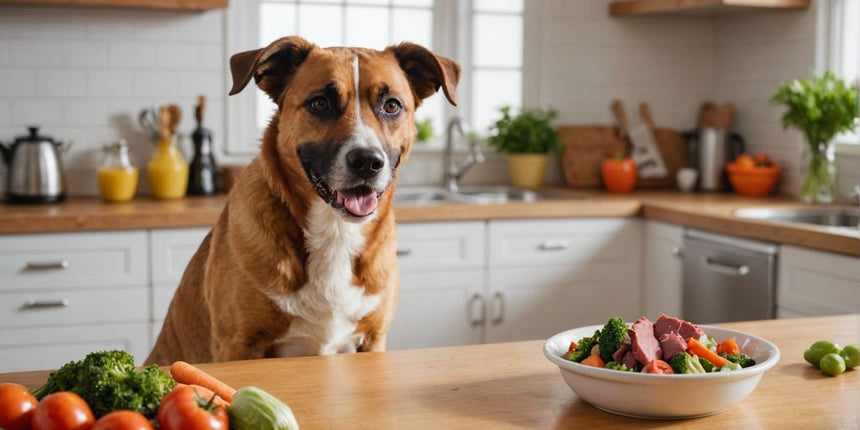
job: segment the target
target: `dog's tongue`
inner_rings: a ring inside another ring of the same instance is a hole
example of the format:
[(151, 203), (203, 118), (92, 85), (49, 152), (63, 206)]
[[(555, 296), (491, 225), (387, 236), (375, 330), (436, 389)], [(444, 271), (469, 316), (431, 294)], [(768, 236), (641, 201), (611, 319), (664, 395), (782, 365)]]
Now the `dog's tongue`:
[(369, 188), (362, 188), (354, 190), (337, 191), (338, 199), (348, 211), (354, 215), (363, 217), (373, 212), (378, 205), (378, 201), (376, 192)]

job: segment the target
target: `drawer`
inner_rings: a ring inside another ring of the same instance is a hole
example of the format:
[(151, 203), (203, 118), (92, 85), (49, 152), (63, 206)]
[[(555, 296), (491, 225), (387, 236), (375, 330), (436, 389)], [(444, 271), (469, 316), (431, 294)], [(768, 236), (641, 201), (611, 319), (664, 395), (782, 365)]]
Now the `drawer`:
[(96, 326), (92, 325), (70, 327), (65, 325), (33, 328), (0, 329), (0, 373), (7, 372), (43, 369), (56, 369), (73, 360), (80, 360), (88, 353), (94, 351), (118, 349), (126, 351), (134, 355), (136, 364), (142, 365), (149, 353), (149, 324), (116, 324)]
[(401, 270), (407, 271), (416, 270), (429, 270), (475, 268), (483, 268), (485, 257), (484, 251), (485, 243), (485, 222), (415, 223), (398, 224), (397, 231), (398, 264)]
[(121, 232), (73, 233), (0, 236), (0, 290), (24, 290), (29, 291), (33, 288), (60, 288), (144, 285), (148, 283), (148, 260), (146, 231), (127, 231)]
[(81, 290), (35, 291), (28, 293), (0, 293), (0, 327), (15, 327), (61, 325), (90, 324), (124, 322), (147, 322), (149, 318), (149, 299), (146, 286)]
[(489, 226), (489, 262), (491, 267), (504, 267), (567, 264), (574, 262), (613, 262), (638, 261), (641, 250), (641, 225), (639, 220), (627, 218), (603, 218), (599, 219), (560, 219), (529, 221), (490, 221)]
[(151, 244), (150, 251), (150, 258), (152, 262), (152, 283), (157, 284), (165, 283), (178, 284), (188, 263), (194, 255), (211, 228), (195, 228), (193, 229), (169, 229), (151, 230), (150, 235)]

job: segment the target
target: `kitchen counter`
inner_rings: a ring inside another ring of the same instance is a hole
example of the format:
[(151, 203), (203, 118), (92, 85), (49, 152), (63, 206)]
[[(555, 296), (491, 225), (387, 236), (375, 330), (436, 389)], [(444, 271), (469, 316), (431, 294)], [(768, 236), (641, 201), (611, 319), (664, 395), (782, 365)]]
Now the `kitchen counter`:
[[(544, 200), (532, 203), (516, 203), (485, 205), (446, 203), (430, 206), (399, 206), (395, 207), (397, 222), (420, 222), (498, 219), (526, 219), (592, 217), (643, 217), (676, 224), (744, 237), (807, 247), (856, 256), (860, 256), (860, 231), (839, 230), (811, 225), (778, 223), (734, 217), (732, 211), (747, 207), (804, 207), (802, 203), (788, 197), (748, 198), (730, 194), (688, 194), (671, 191), (639, 191), (625, 195), (612, 195), (598, 190), (576, 190), (557, 188), (547, 191), (576, 194), (587, 198), (581, 199)], [(159, 201), (142, 198), (123, 204), (106, 204), (95, 198), (72, 198), (62, 204), (41, 206), (0, 205), (0, 234), (194, 227), (214, 225), (227, 197), (222, 195), (211, 197), (191, 197), (174, 201)]]
[[(293, 410), (302, 429), (327, 428), (494, 428), (652, 428), (657, 425), (675, 428), (715, 429), (826, 428), (856, 428), (860, 423), (860, 371), (853, 370), (837, 377), (826, 377), (804, 361), (801, 354), (814, 341), (825, 338), (843, 345), (860, 341), (860, 314), (842, 316), (720, 324), (767, 338), (778, 346), (782, 354), (779, 363), (764, 375), (760, 384), (748, 399), (718, 415), (692, 420), (659, 422), (620, 417), (596, 409), (578, 398), (564, 383), (557, 368), (542, 355), (542, 341), (535, 341), (318, 357), (305, 357), (207, 364), (200, 367), (235, 387), (255, 384), (288, 403)], [(45, 382), (47, 371), (0, 374), (0, 382), (16, 382), (32, 388)]]

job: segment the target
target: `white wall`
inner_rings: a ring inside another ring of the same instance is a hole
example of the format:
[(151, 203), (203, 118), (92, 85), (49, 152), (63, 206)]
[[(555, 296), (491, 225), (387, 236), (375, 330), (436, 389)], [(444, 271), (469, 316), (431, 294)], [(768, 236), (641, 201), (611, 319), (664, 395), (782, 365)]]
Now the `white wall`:
[(152, 146), (137, 124), (137, 114), (143, 107), (174, 103), (181, 104), (184, 117), (180, 126), (180, 132), (190, 133), (194, 126), (192, 107), (198, 94), (204, 94), (210, 99), (205, 123), (213, 130), (216, 140), (224, 136), (223, 102), (226, 93), (223, 12), (215, 11), (201, 13), (145, 10), (0, 6), (0, 140), (7, 144), (12, 137), (26, 134), (25, 124), (40, 124), (43, 133), (58, 139), (73, 139), (74, 145), (66, 161), (71, 194), (95, 194), (95, 169), (101, 161), (101, 146), (122, 137), (131, 144), (133, 162), (139, 167), (144, 166), (152, 154)]

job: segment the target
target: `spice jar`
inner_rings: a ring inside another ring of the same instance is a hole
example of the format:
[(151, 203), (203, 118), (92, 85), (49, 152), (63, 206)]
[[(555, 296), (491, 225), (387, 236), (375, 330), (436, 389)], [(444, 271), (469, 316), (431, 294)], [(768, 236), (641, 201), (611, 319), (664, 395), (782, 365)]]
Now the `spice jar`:
[(97, 171), (98, 183), (101, 196), (105, 201), (112, 202), (125, 202), (131, 200), (134, 196), (137, 187), (138, 179), (138, 169), (130, 164), (128, 145), (124, 139), (104, 147), (105, 158)]

